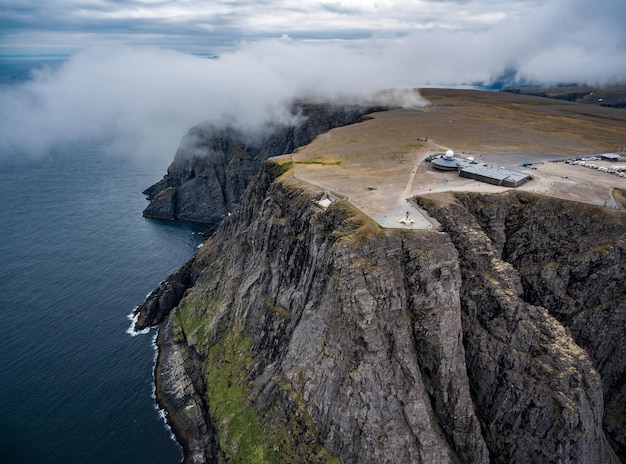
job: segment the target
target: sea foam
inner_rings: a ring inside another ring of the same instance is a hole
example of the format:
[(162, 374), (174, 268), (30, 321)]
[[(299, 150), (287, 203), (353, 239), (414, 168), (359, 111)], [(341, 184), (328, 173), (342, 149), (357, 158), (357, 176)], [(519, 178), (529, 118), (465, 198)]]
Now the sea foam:
[(156, 396), (156, 380), (155, 376), (156, 370), (156, 366), (158, 358), (158, 347), (156, 341), (158, 333), (157, 331), (153, 336), (151, 341), (153, 349), (153, 367), (152, 374), (153, 378), (152, 385), (152, 398), (154, 401), (154, 406), (167, 431), (169, 432), (170, 438), (180, 446), (180, 444), (176, 438), (167, 420), (167, 412), (165, 409), (161, 408), (157, 401)]
[(143, 334), (147, 334), (150, 330), (150, 327), (137, 331), (135, 327), (139, 317), (139, 313), (135, 311), (139, 308), (136, 306), (127, 317), (132, 322), (126, 331), (127, 333), (134, 337), (135, 336)]

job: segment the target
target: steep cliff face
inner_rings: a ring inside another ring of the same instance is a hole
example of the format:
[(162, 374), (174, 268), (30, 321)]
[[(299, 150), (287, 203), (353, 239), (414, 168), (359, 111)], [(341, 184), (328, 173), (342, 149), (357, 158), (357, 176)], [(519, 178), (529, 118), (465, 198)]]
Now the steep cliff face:
[(200, 124), (190, 129), (183, 139), (164, 178), (144, 191), (151, 203), (144, 211), (145, 217), (163, 219), (179, 219), (202, 223), (218, 223), (231, 211), (254, 176), (259, 172), (261, 164), (268, 157), (290, 153), (298, 147), (308, 144), (316, 136), (333, 128), (357, 122), (363, 115), (381, 109), (380, 107), (354, 106), (336, 106), (325, 104), (299, 104), (294, 106), (293, 113), (298, 116), (299, 123), (267, 130), (267, 134), (252, 136), (230, 127), (219, 127), (209, 124)]
[[(608, 328), (604, 317), (624, 326), (623, 298), (626, 293), (626, 286), (610, 284), (612, 279), (622, 280), (624, 263), (623, 241), (626, 236), (626, 222), (623, 214), (612, 210), (518, 192), (499, 195), (457, 194), (448, 202), (421, 199), (422, 205), (441, 222), (455, 244), (461, 258), (464, 337), (473, 395), (482, 412), (493, 417), (482, 421), (493, 435), (495, 456), (508, 456), (511, 462), (613, 462), (624, 458), (623, 443), (624, 423), (616, 424), (625, 412), (614, 383), (616, 372), (625, 373), (618, 345), (624, 343), (624, 329)], [(583, 285), (586, 293), (602, 303), (598, 308), (582, 300), (571, 298), (570, 303), (582, 310), (586, 335), (582, 335), (563, 315), (564, 307), (547, 303), (562, 295), (563, 275), (569, 286)], [(603, 270), (609, 286), (617, 287), (607, 300), (606, 290), (594, 282), (593, 271), (588, 265), (590, 261)], [(618, 349), (614, 356), (606, 350), (599, 356), (595, 345), (605, 344)], [(542, 276), (543, 287), (534, 284), (536, 277)], [(594, 333), (594, 344), (585, 337)], [(591, 241), (598, 246), (586, 248)]]
[[(197, 259), (210, 264), (201, 271), (193, 288), (170, 316), (174, 337), (185, 342), (173, 345), (200, 359), (206, 378), (206, 403), (210, 418), (215, 425), (219, 452), (229, 459), (244, 461), (254, 451), (271, 462), (297, 461), (328, 462), (335, 456), (342, 462), (451, 462), (456, 459), (486, 461), (487, 452), (473, 408), (463, 365), (457, 281), (459, 272), (451, 243), (440, 233), (442, 244), (435, 246), (430, 234), (419, 234), (407, 243), (407, 235), (382, 231), (346, 204), (336, 204), (325, 212), (314, 206), (312, 199), (320, 194), (297, 186), (259, 181), (267, 191), (251, 190), (239, 209), (205, 246)], [(442, 352), (423, 353), (424, 362), (432, 369), (432, 382), (420, 369), (416, 344), (440, 344), (433, 339), (448, 340)], [(441, 426), (434, 407), (463, 416), (464, 433)], [(409, 280), (402, 264), (411, 258), (413, 271)], [(452, 372), (436, 372), (443, 360), (452, 366)], [(441, 327), (440, 315), (433, 314), (439, 307), (448, 325)], [(429, 398), (429, 390), (439, 401), (435, 407)], [(442, 280), (432, 281), (432, 274), (444, 276)]]
[(494, 196), (459, 195), (459, 200), (476, 216), (493, 241), (497, 243), (501, 257), (513, 266), (520, 277), (523, 300), (546, 308), (571, 334), (576, 343), (585, 350), (601, 377), (605, 405), (604, 426), (610, 441), (623, 460), (626, 455), (626, 376), (626, 234), (626, 220), (623, 213), (605, 208), (596, 208), (577, 203), (556, 201), (545, 197), (518, 194), (506, 196), (506, 202)]
[[(322, 192), (289, 176), (289, 162), (268, 162), (239, 205), (191, 262), (167, 279), (139, 310), (144, 325), (166, 320), (159, 333), (160, 359), (157, 374), (158, 399), (169, 410), (169, 419), (185, 447), (187, 462), (338, 462), (348, 463), (415, 462), (619, 462), (624, 459), (623, 350), (624, 285), (618, 283), (625, 264), (626, 223), (622, 214), (525, 194), (483, 196), (464, 194), (417, 201), (442, 223), (442, 231), (383, 230), (343, 200), (322, 211), (314, 202)], [(578, 243), (561, 229), (577, 230)]]

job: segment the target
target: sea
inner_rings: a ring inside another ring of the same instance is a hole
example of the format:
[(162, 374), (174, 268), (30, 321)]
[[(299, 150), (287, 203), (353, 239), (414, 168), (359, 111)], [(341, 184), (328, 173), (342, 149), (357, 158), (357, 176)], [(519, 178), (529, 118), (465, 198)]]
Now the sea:
[[(55, 148), (41, 157), (0, 159), (0, 462), (17, 464), (78, 463), (102, 464), (178, 463), (183, 456), (154, 401), (153, 378), (155, 360), (154, 329), (146, 334), (131, 334), (129, 314), (165, 276), (189, 259), (202, 241), (202, 226), (142, 218), (142, 211), (147, 203), (141, 191), (162, 177), (169, 162), (142, 162), (124, 153), (113, 154), (97, 143), (82, 142)], [(48, 66), (63, 57), (0, 57), (0, 87), (19, 84), (45, 59)]]

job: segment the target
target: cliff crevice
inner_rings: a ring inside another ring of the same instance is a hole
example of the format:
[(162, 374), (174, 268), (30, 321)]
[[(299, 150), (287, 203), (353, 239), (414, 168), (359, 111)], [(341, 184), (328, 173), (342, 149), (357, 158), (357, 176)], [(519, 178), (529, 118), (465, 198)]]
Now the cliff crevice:
[[(520, 273), (514, 261), (508, 261), (508, 251), (515, 247), (510, 241), (510, 232), (524, 230), (541, 249), (555, 249), (554, 241), (544, 240), (536, 234), (537, 225), (531, 221), (513, 221), (509, 215), (514, 204), (534, 218), (538, 211), (528, 211), (530, 202), (546, 202), (555, 211), (563, 211), (563, 202), (515, 192), (502, 195), (456, 194), (451, 202), (438, 205), (436, 201), (422, 199), (422, 205), (441, 222), (455, 244), (461, 258), (464, 339), (473, 396), (478, 406), (483, 429), (492, 454), (491, 460), (498, 462), (619, 462), (605, 436), (603, 424), (604, 402), (601, 379), (588, 352), (577, 344), (575, 335), (536, 300), (527, 298), (525, 273)], [(543, 227), (563, 236), (560, 222), (544, 212)], [(572, 205), (572, 218), (586, 223), (585, 215), (573, 210), (581, 205)], [(621, 235), (626, 231), (621, 217)], [(584, 228), (581, 223), (577, 229), (582, 233)], [(585, 230), (586, 235), (593, 234), (593, 230)], [(533, 255), (524, 255), (534, 261)], [(592, 330), (603, 330), (597, 326)]]
[[(495, 196), (473, 195), (458, 195), (460, 202), (485, 224), (496, 222), (504, 225), (497, 234), (503, 260), (511, 264), (519, 275), (522, 287), (522, 298), (529, 303), (543, 307), (568, 330), (576, 344), (584, 349), (601, 378), (604, 401), (604, 427), (613, 446), (620, 457), (626, 456), (624, 424), (619, 418), (626, 417), (626, 401), (623, 379), (626, 368), (624, 340), (626, 323), (626, 287), (624, 283), (626, 260), (626, 227), (624, 215), (618, 211), (522, 193), (504, 195), (505, 202)], [(495, 202), (502, 206), (494, 208)]]

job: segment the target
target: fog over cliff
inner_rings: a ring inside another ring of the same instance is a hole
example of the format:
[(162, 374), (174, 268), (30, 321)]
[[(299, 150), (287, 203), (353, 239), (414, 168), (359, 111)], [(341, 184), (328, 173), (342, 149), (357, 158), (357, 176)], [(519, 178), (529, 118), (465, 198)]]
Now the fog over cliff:
[[(244, 129), (259, 128), (268, 122), (279, 123), (288, 120), (287, 104), (295, 98), (369, 98), (379, 89), (486, 84), (501, 78), (507, 70), (510, 80), (539, 83), (580, 82), (602, 84), (623, 81), (626, 74), (626, 40), (621, 32), (624, 16), (622, 2), (603, 2), (602, 15), (582, 1), (553, 0), (542, 4), (522, 19), (512, 16), (487, 27), (475, 29), (419, 28), (408, 34), (339, 41), (334, 40), (306, 41), (284, 37), (242, 43), (221, 53), (219, 58), (213, 59), (154, 48), (142, 48), (116, 45), (90, 48), (74, 55), (59, 68), (38, 71), (30, 81), (18, 86), (0, 87), (0, 156), (41, 156), (53, 147), (85, 139), (104, 143), (113, 152), (129, 153), (142, 158), (170, 159), (185, 131), (198, 122), (232, 123)], [(409, 106), (424, 103), (418, 100), (406, 102)]]

